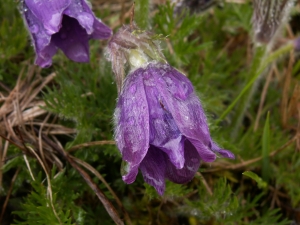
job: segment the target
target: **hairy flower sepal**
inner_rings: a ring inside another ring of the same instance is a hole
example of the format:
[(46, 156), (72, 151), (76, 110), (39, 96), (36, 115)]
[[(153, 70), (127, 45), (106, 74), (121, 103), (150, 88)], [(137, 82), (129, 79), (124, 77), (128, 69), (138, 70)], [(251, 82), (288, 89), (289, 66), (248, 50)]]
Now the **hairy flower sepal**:
[(125, 78), (125, 65), (127, 62), (132, 70), (136, 69), (145, 65), (149, 62), (155, 60), (153, 61), (161, 62), (165, 63), (166, 61), (159, 47), (159, 40), (164, 39), (160, 35), (156, 35), (148, 31), (140, 30), (134, 23), (130, 25), (123, 25), (116, 34), (115, 33), (109, 42), (107, 50), (108, 55), (108, 59), (112, 62), (112, 68), (114, 72), (119, 93), (120, 92)]
[(261, 44), (267, 44), (272, 43), (281, 26), (287, 21), (289, 15), (295, 0), (253, 0), (253, 4), (254, 8), (253, 13), (252, 20), (254, 32), (254, 41)]
[(200, 165), (200, 161), (211, 162), (215, 160), (218, 154), (224, 157), (231, 158), (235, 156), (229, 151), (219, 148), (211, 139), (205, 115), (199, 100), (195, 94), (191, 82), (182, 74), (168, 64), (156, 62), (151, 62), (145, 66), (137, 69), (130, 73), (125, 80), (124, 85), (120, 94), (114, 116), (115, 122), (115, 139), (119, 149), (125, 162), (122, 179), (128, 184), (134, 182), (140, 168), (146, 182), (154, 187), (161, 196), (164, 192), (165, 188), (165, 179), (168, 179), (175, 183), (181, 184), (190, 181), (194, 176)]
[(36, 58), (35, 63), (42, 67), (46, 67), (52, 65), (52, 58), (57, 51), (57, 49), (61, 49), (68, 58), (76, 62), (89, 62), (89, 48), (88, 43), (89, 39), (106, 39), (110, 37), (112, 33), (111, 29), (105, 25), (100, 20), (95, 17), (88, 3), (84, 0), (42, 0), (38, 1), (34, 0), (23, 0), (21, 8), (25, 22), (28, 27), (36, 53)]

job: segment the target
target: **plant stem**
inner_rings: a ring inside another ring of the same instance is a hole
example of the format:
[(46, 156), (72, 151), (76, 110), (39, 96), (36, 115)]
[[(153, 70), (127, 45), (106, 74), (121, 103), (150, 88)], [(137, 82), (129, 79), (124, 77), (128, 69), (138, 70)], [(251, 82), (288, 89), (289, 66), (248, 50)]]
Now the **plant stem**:
[(136, 1), (135, 6), (135, 21), (140, 29), (146, 29), (148, 28), (149, 20), (149, 0), (138, 0), (140, 1)]
[(227, 108), (216, 122), (218, 124), (230, 113), (239, 101), (241, 102), (236, 111), (234, 118), (233, 125), (232, 136), (235, 137), (243, 119), (247, 108), (251, 101), (256, 88), (258, 86), (260, 79), (263, 75), (265, 70), (269, 64), (293, 49), (293, 44), (287, 44), (269, 55), (265, 53), (265, 48), (259, 47), (256, 52), (254, 58), (249, 77), (245, 86), (239, 94), (231, 104)]

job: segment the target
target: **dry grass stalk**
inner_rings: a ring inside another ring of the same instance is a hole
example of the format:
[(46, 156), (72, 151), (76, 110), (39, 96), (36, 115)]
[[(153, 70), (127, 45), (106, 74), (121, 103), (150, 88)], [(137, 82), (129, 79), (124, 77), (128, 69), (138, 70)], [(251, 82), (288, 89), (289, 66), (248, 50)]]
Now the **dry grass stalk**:
[[(53, 73), (46, 77), (40, 76), (36, 67), (34, 66), (30, 66), (27, 68), (23, 67), (20, 73), (15, 87), (11, 91), (3, 84), (1, 85), (0, 94), (0, 158), (0, 167), (2, 168), (5, 162), (9, 144), (13, 144), (18, 147), (27, 155), (36, 158), (33, 152), (27, 150), (29, 145), (41, 159), (47, 171), (55, 164), (57, 168), (62, 169), (63, 164), (55, 154), (57, 154), (41, 137), (41, 135), (36, 135), (33, 129), (38, 129), (40, 133), (55, 134), (64, 134), (69, 135), (75, 133), (74, 129), (67, 128), (60, 125), (47, 123), (50, 113), (45, 117), (44, 121), (40, 122), (40, 118), (46, 115), (47, 111), (43, 108), (46, 104), (39, 96), (43, 88), (52, 81), (57, 74)], [(2, 170), (0, 170), (0, 188), (2, 185)], [(25, 68), (27, 70), (25, 75)]]
[[(60, 224), (62, 224), (55, 210), (52, 199), (51, 183), (49, 173), (54, 164), (60, 172), (63, 169), (62, 157), (74, 167), (81, 175), (88, 184), (94, 191), (116, 224), (124, 224), (114, 207), (85, 171), (80, 168), (77, 164), (84, 166), (94, 174), (105, 184), (116, 200), (125, 217), (127, 224), (131, 224), (129, 216), (119, 199), (98, 171), (86, 163), (81, 161), (75, 161), (64, 149), (62, 145), (55, 135), (59, 134), (66, 135), (71, 135), (77, 132), (75, 129), (65, 127), (59, 124), (55, 124), (57, 121), (56, 117), (49, 123), (51, 114), (44, 109), (46, 105), (44, 101), (39, 96), (43, 88), (52, 81), (57, 74), (53, 73), (44, 78), (38, 74), (36, 67), (30, 66), (24, 77), (24, 67), (20, 74), (15, 87), (11, 90), (5, 88), (0, 93), (0, 168), (2, 168), (5, 162), (9, 144), (13, 144), (21, 150), (24, 155), (24, 160), (30, 173), (32, 179), (35, 179), (30, 166), (27, 156), (31, 156), (37, 160), (45, 172), (48, 184), (47, 191), (51, 203), (51, 207)], [(114, 141), (100, 141), (96, 142), (86, 143), (70, 148), (74, 150), (93, 145), (114, 144)], [(2, 179), (3, 177), (2, 170), (0, 170), (0, 188), (2, 185)], [(6, 207), (3, 207), (1, 215), (3, 215)], [(18, 172), (11, 182), (13, 184)], [(10, 197), (8, 194), (7, 202)]]

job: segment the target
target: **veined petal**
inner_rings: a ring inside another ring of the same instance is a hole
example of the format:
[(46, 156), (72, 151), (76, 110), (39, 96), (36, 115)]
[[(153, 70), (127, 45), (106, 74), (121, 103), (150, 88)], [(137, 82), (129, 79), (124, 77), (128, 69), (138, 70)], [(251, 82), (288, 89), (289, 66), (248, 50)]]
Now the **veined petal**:
[(56, 53), (57, 49), (55, 45), (51, 42), (51, 37), (46, 31), (42, 23), (32, 12), (26, 5), (24, 2), (24, 4), (24, 16), (24, 20), (26, 23), (28, 27), (33, 43), (36, 53), (36, 58), (35, 63), (42, 67), (46, 67), (51, 65), (52, 63), (52, 56)]
[(84, 0), (73, 0), (72, 2), (64, 12), (64, 14), (76, 19), (82, 27), (86, 30), (87, 34), (92, 34), (94, 29), (93, 26), (95, 17), (89, 6)]
[(32, 12), (42, 23), (48, 34), (50, 35), (54, 33), (58, 32), (61, 26), (62, 15), (65, 9), (71, 4), (72, 0), (25, 0), (25, 2), (28, 7)]
[(52, 63), (52, 58), (55, 54), (57, 52), (57, 48), (51, 41), (50, 44), (42, 49), (41, 51), (37, 52), (37, 54), (35, 62), (38, 65), (42, 67), (47, 67), (51, 65)]
[(149, 65), (149, 68), (156, 77), (156, 85), (165, 100), (166, 105), (181, 133), (194, 144), (200, 156), (205, 156), (204, 160), (209, 162), (215, 160), (215, 155), (209, 147), (211, 142), (211, 139), (205, 115), (199, 100), (195, 94), (192, 85), (188, 79), (182, 74), (168, 65)]
[(124, 161), (128, 163), (127, 169), (126, 170), (127, 174), (123, 176), (123, 180), (127, 183), (132, 183), (135, 179), (136, 175), (138, 172), (138, 167), (148, 151), (149, 145), (149, 118), (148, 105), (144, 88), (142, 78), (143, 69), (139, 69), (128, 75), (125, 81), (123, 89), (119, 97), (116, 110), (114, 116), (116, 126), (115, 135), (115, 139)]
[(89, 60), (89, 53), (88, 36), (85, 30), (81, 27), (76, 19), (66, 16), (63, 17), (62, 25), (63, 25), (59, 32), (53, 35), (52, 36), (52, 42), (63, 51), (66, 56), (70, 59), (76, 62), (88, 62)]
[(212, 145), (211, 149), (216, 152), (220, 154), (222, 156), (226, 158), (235, 159), (235, 155), (231, 152), (230, 151), (225, 149), (221, 149), (218, 145), (213, 142), (212, 142), (211, 146)]
[(185, 76), (169, 65), (166, 64), (161, 66), (154, 65), (150, 67), (153, 74), (156, 75), (157, 84), (157, 88), (159, 89), (161, 94), (166, 101), (167, 106), (177, 125), (182, 134), (188, 138), (197, 140), (201, 140), (205, 145), (209, 144), (211, 140), (205, 114), (198, 98), (195, 94), (192, 86), (189, 80)]
[(64, 14), (76, 19), (83, 28), (84, 28), (91, 39), (108, 39), (112, 34), (112, 30), (101, 22), (101, 20), (97, 19), (94, 14), (89, 4), (84, 0), (73, 0), (71, 5), (70, 3), (69, 7), (64, 11)]
[(146, 69), (143, 74), (143, 78), (146, 95), (149, 108), (150, 136), (150, 144), (157, 147), (166, 153), (176, 168), (181, 169), (184, 165), (184, 143), (183, 138), (179, 130), (166, 105), (165, 101), (160, 94), (160, 91), (156, 87), (155, 82), (155, 78)]
[(189, 140), (185, 141), (184, 153), (185, 163), (183, 168), (179, 169), (175, 168), (173, 164), (167, 161), (166, 176), (171, 182), (182, 184), (188, 182), (193, 179), (193, 178), (195, 174), (199, 168), (200, 164), (200, 157), (195, 147), (191, 144)]
[(167, 157), (165, 153), (161, 151), (157, 148), (151, 145), (145, 157), (141, 163), (140, 165), (140, 169), (142, 173), (144, 180), (149, 184), (155, 188), (157, 192), (162, 196), (165, 190), (165, 181), (166, 161)]
[(112, 35), (112, 31), (109, 27), (102, 23), (100, 19), (95, 18), (94, 21), (93, 27), (94, 31), (90, 36), (91, 39), (107, 39)]
[(199, 140), (189, 139), (189, 140), (194, 146), (197, 149), (198, 153), (203, 161), (206, 162), (211, 162), (215, 161), (216, 157), (216, 154), (208, 147), (210, 146), (205, 145), (200, 141)]

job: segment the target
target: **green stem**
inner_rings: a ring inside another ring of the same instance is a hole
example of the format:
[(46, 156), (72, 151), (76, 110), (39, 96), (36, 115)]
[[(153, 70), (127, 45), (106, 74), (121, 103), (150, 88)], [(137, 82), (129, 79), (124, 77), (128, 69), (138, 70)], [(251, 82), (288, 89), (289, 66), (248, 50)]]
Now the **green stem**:
[(263, 74), (268, 65), (276, 60), (293, 49), (293, 44), (288, 44), (277, 50), (269, 55), (269, 56), (265, 54), (264, 48), (258, 48), (254, 58), (253, 64), (250, 73), (249, 79), (246, 85), (243, 89), (231, 104), (227, 108), (216, 122), (216, 124), (219, 124), (233, 109), (240, 100), (243, 100), (239, 106), (233, 124), (233, 130), (232, 134), (235, 136), (236, 131), (239, 127), (244, 116), (246, 110), (250, 102), (254, 92), (259, 82), (260, 78)]
[(149, 20), (149, 0), (137, 0), (135, 3), (135, 17), (134, 19), (140, 29), (146, 29), (148, 28)]

